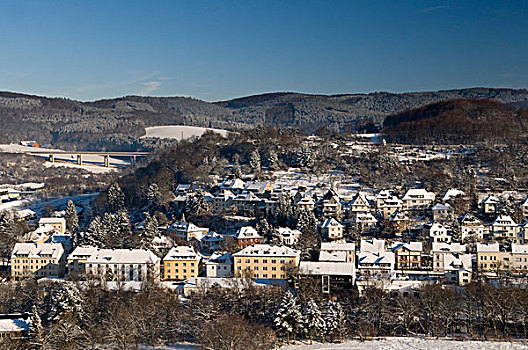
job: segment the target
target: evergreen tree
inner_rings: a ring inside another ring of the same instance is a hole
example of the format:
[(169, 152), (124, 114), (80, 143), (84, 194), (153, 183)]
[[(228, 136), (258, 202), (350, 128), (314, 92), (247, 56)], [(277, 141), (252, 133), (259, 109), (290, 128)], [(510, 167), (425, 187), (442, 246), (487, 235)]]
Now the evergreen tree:
[(107, 194), (108, 208), (111, 213), (114, 213), (119, 211), (120, 210), (124, 209), (124, 204), (125, 198), (124, 194), (119, 185), (117, 182), (113, 182), (115, 183), (112, 183), (108, 190)]
[(233, 173), (237, 178), (241, 178), (243, 174), (242, 173), (241, 167), (240, 164), (240, 157), (236, 152), (233, 156), (233, 164), (234, 162), (233, 169)]
[(208, 206), (204, 195), (202, 190), (198, 188), (195, 192), (194, 196), (188, 198), (186, 202), (186, 207), (187, 213), (195, 215), (202, 215), (208, 212)]
[(325, 322), (323, 318), (320, 310), (318, 306), (313, 299), (309, 298), (308, 302), (304, 311), (305, 331), (308, 336), (312, 340), (325, 329)]
[(335, 306), (336, 314), (336, 320), (337, 326), (335, 332), (335, 334), (341, 342), (342, 342), (347, 333), (348, 329), (347, 320), (347, 316), (345, 311), (342, 306), (338, 301), (336, 304), (335, 302), (336, 308)]
[(251, 153), (250, 164), (252, 171), (255, 175), (258, 175), (260, 173), (261, 169), (261, 160), (258, 148)]
[(288, 343), (291, 337), (295, 338), (296, 333), (303, 330), (304, 319), (297, 299), (290, 291), (286, 291), (283, 297), (276, 314), (276, 318), (274, 319), (274, 323), (277, 328), (286, 334)]
[(3, 258), (8, 260), (11, 255), (12, 250), (16, 242), (18, 241), (19, 229), (15, 221), (13, 213), (8, 211), (0, 213), (0, 253)]
[(71, 235), (72, 245), (74, 248), (78, 246), (80, 242), (79, 235), (79, 223), (77, 210), (73, 202), (74, 201), (69, 200), (66, 207), (65, 216), (67, 227)]
[(267, 157), (266, 162), (268, 167), (272, 170), (277, 170), (279, 166), (279, 161), (277, 153), (273, 150), (270, 150), (267, 155)]
[(42, 323), (37, 306), (34, 304), (32, 308), (32, 312), (30, 328), (30, 335), (32, 339), (32, 342), (36, 350), (37, 349), (42, 349), (44, 340), (44, 330), (42, 326)]
[(302, 232), (308, 232), (306, 231), (316, 232), (317, 230), (317, 220), (312, 210), (302, 209), (298, 212), (296, 223), (296, 229)]
[(82, 238), (82, 245), (88, 245), (100, 248), (106, 247), (106, 237), (105, 232), (102, 227), (101, 218), (97, 215), (90, 223), (87, 229)]
[(43, 305), (47, 308), (45, 314), (44, 312), (46, 324), (60, 322), (62, 316), (67, 313), (76, 317), (81, 322), (84, 318), (84, 314), (83, 301), (80, 292), (74, 283), (62, 283), (60, 284), (55, 284), (49, 285), (51, 289), (44, 299)]
[(323, 314), (324, 323), (323, 336), (333, 337), (338, 327), (338, 316), (337, 307), (335, 303), (329, 302)]
[(143, 232), (141, 236), (141, 240), (140, 247), (141, 249), (145, 249), (152, 250), (152, 243), (154, 239), (158, 233), (158, 223), (156, 218), (152, 216), (147, 212), (145, 212), (144, 215), (145, 216), (144, 221)]
[(118, 244), (118, 248), (130, 249), (135, 248), (134, 238), (132, 234), (131, 226), (129, 216), (127, 210), (123, 209), (112, 218), (115, 222), (115, 227), (117, 228), (116, 235)]
[(147, 199), (149, 208), (152, 212), (156, 210), (160, 207), (161, 203), (161, 194), (158, 185), (154, 183), (153, 183), (148, 187), (147, 192)]

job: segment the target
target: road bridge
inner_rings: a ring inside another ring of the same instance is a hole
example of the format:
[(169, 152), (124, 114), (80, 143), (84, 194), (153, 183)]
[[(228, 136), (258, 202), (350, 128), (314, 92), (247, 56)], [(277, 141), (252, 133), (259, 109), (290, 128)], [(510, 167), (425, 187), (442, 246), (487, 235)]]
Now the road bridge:
[(83, 165), (83, 156), (91, 155), (94, 156), (103, 156), (105, 168), (110, 166), (110, 157), (119, 158), (125, 158), (130, 157), (131, 161), (131, 164), (136, 164), (136, 157), (141, 157), (148, 156), (150, 152), (121, 151), (69, 151), (55, 150), (37, 149), (35, 150), (31, 150), (23, 153), (31, 155), (38, 156), (42, 156), (47, 157), (50, 162), (54, 163), (57, 156), (72, 156), (76, 157), (78, 165)]

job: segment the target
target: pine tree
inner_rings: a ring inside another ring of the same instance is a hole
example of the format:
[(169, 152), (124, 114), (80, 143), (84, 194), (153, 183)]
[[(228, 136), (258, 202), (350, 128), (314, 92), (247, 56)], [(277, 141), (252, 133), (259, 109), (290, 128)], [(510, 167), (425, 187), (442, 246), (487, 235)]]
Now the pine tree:
[(260, 155), (258, 151), (258, 148), (251, 153), (250, 164), (250, 166), (254, 174), (257, 175), (260, 173), (261, 169), (261, 162)]
[(327, 305), (323, 314), (324, 323), (323, 336), (333, 337), (338, 327), (338, 318), (337, 307), (335, 303), (329, 302)]
[(267, 163), (268, 167), (272, 170), (274, 170), (278, 169), (279, 161), (277, 153), (273, 150), (270, 150), (267, 155)]
[(36, 349), (43, 349), (44, 332), (40, 315), (35, 303), (32, 308), (32, 312), (30, 328), (30, 335), (32, 339), (32, 342)]
[(151, 211), (155, 211), (156, 210), (160, 207), (161, 203), (161, 194), (158, 185), (154, 183), (153, 183), (148, 187), (147, 192), (147, 197), (148, 205)]
[(13, 213), (8, 211), (6, 211), (1, 213), (0, 222), (0, 254), (4, 259), (8, 259), (10, 256), (13, 248), (18, 239), (19, 229), (15, 221)]
[(54, 284), (49, 287), (53, 289), (46, 295), (43, 304), (47, 309), (45, 313), (45, 320), (47, 324), (55, 323), (60, 321), (62, 316), (66, 313), (68, 313), (74, 316), (81, 322), (84, 318), (83, 300), (79, 291), (75, 284), (71, 283), (64, 283), (60, 284)]
[(305, 331), (309, 337), (311, 341), (319, 334), (325, 329), (325, 322), (323, 318), (320, 310), (318, 306), (313, 299), (310, 298), (308, 302), (304, 311)]
[(208, 212), (208, 206), (204, 195), (202, 190), (201, 189), (197, 189), (193, 197), (188, 197), (188, 199), (186, 203), (186, 207), (187, 213), (189, 213), (195, 215), (202, 215)]
[(74, 201), (69, 200), (66, 207), (65, 216), (67, 227), (69, 230), (71, 236), (72, 244), (74, 248), (78, 246), (80, 242), (79, 235), (79, 223), (77, 210), (73, 202)]
[(232, 160), (234, 164), (233, 167), (233, 174), (236, 176), (234, 177), (241, 178), (242, 176), (242, 172), (240, 164), (240, 157), (236, 152), (233, 156), (233, 160)]
[(116, 181), (109, 187), (107, 194), (108, 208), (110, 212), (114, 213), (119, 211), (120, 210), (124, 209), (124, 202), (125, 198), (124, 194), (119, 185)]
[(105, 232), (102, 227), (101, 218), (97, 215), (90, 223), (87, 229), (82, 238), (82, 245), (88, 245), (100, 248), (105, 248), (107, 239)]
[(302, 232), (308, 232), (306, 231), (316, 232), (317, 228), (317, 220), (312, 210), (302, 209), (298, 212), (296, 223), (296, 229)]
[(134, 239), (132, 233), (130, 221), (129, 216), (127, 210), (124, 209), (118, 212), (114, 217), (115, 225), (117, 229), (116, 234), (118, 243), (120, 248), (129, 249), (135, 248)]
[(302, 313), (297, 299), (290, 291), (286, 291), (283, 297), (280, 305), (277, 311), (276, 316), (274, 323), (277, 328), (283, 332), (285, 332), (287, 337), (288, 343), (291, 335), (295, 339), (296, 333), (303, 330), (303, 325), (304, 321)]
[(152, 250), (152, 244), (154, 239), (157, 235), (158, 231), (158, 223), (156, 218), (152, 216), (147, 212), (143, 212), (145, 217), (144, 220), (143, 232), (141, 236), (141, 240), (140, 247), (141, 249), (145, 249)]
[(340, 303), (336, 303), (336, 320), (337, 326), (335, 332), (335, 333), (338, 338), (341, 343), (346, 335), (348, 330), (347, 320), (347, 316), (345, 311)]

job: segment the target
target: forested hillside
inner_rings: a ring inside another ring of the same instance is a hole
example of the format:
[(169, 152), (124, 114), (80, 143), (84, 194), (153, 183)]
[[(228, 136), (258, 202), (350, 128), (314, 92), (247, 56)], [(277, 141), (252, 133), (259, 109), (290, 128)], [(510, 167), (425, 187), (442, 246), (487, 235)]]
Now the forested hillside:
[(134, 96), (91, 102), (82, 102), (59, 98), (49, 98), (4, 92), (0, 92), (0, 118), (4, 132), (0, 136), (0, 143), (15, 142), (26, 139), (36, 140), (40, 144), (52, 143), (56, 148), (77, 149), (148, 150), (158, 147), (161, 141), (139, 139), (145, 127), (159, 125), (180, 124), (234, 130), (249, 128), (260, 125), (298, 128), (306, 132), (312, 132), (323, 126), (336, 131), (374, 131), (381, 125), (386, 116), (447, 99), (472, 98), (490, 98), (505, 103), (521, 105), (528, 100), (528, 90), (476, 88), (468, 89), (399, 94), (383, 93), (339, 95), (311, 95), (295, 93), (276, 93), (253, 96), (213, 103), (182, 97), (142, 97)]
[(388, 140), (403, 143), (428, 144), (432, 143), (451, 144), (473, 144), (494, 143), (509, 144), (525, 140), (528, 134), (528, 111), (524, 109), (516, 109), (508, 107), (498, 101), (485, 99), (459, 99), (440, 102), (390, 116), (385, 119), (384, 130)]

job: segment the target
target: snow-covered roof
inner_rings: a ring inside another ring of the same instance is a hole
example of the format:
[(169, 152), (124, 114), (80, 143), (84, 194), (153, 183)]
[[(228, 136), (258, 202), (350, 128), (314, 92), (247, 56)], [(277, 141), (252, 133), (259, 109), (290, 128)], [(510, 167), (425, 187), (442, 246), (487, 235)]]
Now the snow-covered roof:
[(371, 252), (384, 252), (385, 250), (385, 240), (381, 240), (373, 238), (374, 239), (368, 240), (361, 240), (360, 245), (360, 252), (362, 253)]
[(61, 217), (44, 217), (39, 220), (39, 225), (50, 224), (61, 224), (65, 225), (66, 223), (65, 219)]
[(419, 198), (421, 199), (434, 200), (435, 198), (435, 194), (424, 189), (409, 189), (406, 193), (402, 199), (405, 200), (410, 200)]
[(396, 250), (402, 248), (406, 249), (410, 251), (420, 252), (423, 250), (422, 243), (423, 242), (409, 242), (405, 243), (401, 242), (393, 242), (391, 246), (391, 250)]
[(317, 262), (301, 261), (299, 269), (301, 274), (310, 275), (317, 275), (348, 276), (354, 276), (354, 268), (355, 268), (353, 263), (331, 262)]
[(249, 246), (238, 252), (232, 256), (275, 256), (294, 257), (298, 257), (300, 253), (298, 251), (285, 246), (274, 246), (266, 244), (254, 244), (256, 245)]
[(438, 203), (433, 206), (432, 211), (447, 210), (453, 210), (453, 207), (451, 205), (447, 204), (444, 204)]
[(512, 218), (508, 215), (500, 214), (495, 220), (492, 224), (494, 226), (518, 226)]
[(231, 254), (227, 252), (216, 252), (211, 255), (206, 263), (207, 264), (232, 264), (233, 262), (233, 258)]
[(323, 251), (355, 251), (355, 243), (335, 242), (323, 242), (322, 241), (320, 250)]
[(343, 228), (344, 226), (338, 222), (338, 221), (333, 218), (328, 218), (330, 219), (327, 219), (321, 223), (321, 227), (323, 228), (334, 227), (341, 227)]
[(495, 243), (477, 243), (477, 253), (492, 252), (499, 252), (499, 245), (496, 241)]
[(462, 191), (457, 189), (448, 189), (442, 199), (443, 201), (447, 201), (451, 199), (460, 195), (460, 196), (464, 196), (465, 194), (466, 193)]
[(255, 228), (254, 228), (251, 226), (243, 226), (245, 227), (241, 227), (237, 232), (237, 239), (241, 239), (258, 238), (262, 238), (258, 233)]
[(157, 263), (160, 259), (154, 254), (150, 250), (136, 249), (98, 249), (95, 253), (90, 256), (86, 261), (87, 264), (153, 264)]
[(346, 251), (336, 251), (332, 252), (326, 251), (322, 250), (324, 251), (320, 251), (319, 256), (319, 261), (323, 262), (340, 262), (342, 263), (347, 261)]
[(433, 242), (432, 245), (432, 252), (447, 252), (458, 253), (462, 253), (466, 251), (466, 246), (463, 244), (458, 243), (454, 243), (448, 244), (450, 243), (437, 242)]
[(497, 204), (499, 201), (500, 200), (496, 197), (492, 195), (488, 195), (484, 200), (482, 200), (481, 204)]
[(168, 253), (167, 253), (163, 259), (163, 261), (172, 260), (200, 260), (200, 256), (193, 247), (187, 246), (177, 246), (172, 248), (171, 249)]
[(73, 251), (67, 258), (67, 260), (73, 260), (86, 259), (97, 252), (98, 248), (91, 246), (77, 246)]
[(299, 230), (295, 230), (287, 227), (280, 227), (277, 229), (279, 236), (280, 236), (284, 238), (289, 237), (297, 237), (301, 235), (301, 233)]
[(444, 256), (444, 270), (449, 271), (464, 269), (471, 271), (472, 267), (472, 254), (455, 254), (451, 253)]
[(395, 261), (395, 257), (393, 252), (383, 251), (378, 252), (361, 252), (358, 258), (358, 267), (366, 264), (372, 265), (387, 264), (393, 265)]
[(225, 238), (219, 234), (213, 231), (208, 233), (204, 236), (202, 238), (200, 241), (205, 242), (220, 242), (225, 240)]
[(25, 318), (0, 318), (0, 333), (23, 332), (28, 332), (30, 329), (30, 320), (29, 318), (23, 319)]
[(208, 231), (208, 229), (206, 228), (199, 227), (189, 222), (175, 222), (166, 229), (171, 230), (183, 232), (199, 232)]
[(30, 258), (41, 258), (45, 257), (47, 258), (58, 259), (64, 253), (64, 249), (61, 243), (42, 243), (38, 244), (32, 243), (16, 243), (13, 250), (11, 258), (17, 258), (21, 257)]

